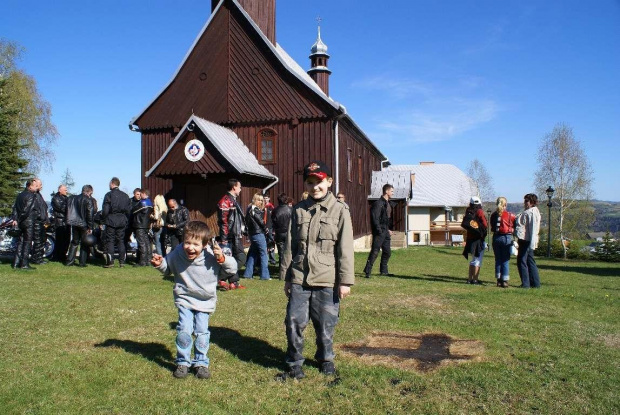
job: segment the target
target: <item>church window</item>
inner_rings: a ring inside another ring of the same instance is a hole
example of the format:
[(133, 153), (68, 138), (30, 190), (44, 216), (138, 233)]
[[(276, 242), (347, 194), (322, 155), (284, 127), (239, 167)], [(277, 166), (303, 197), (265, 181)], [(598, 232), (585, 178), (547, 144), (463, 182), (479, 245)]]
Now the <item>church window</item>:
[(257, 143), (258, 141), (258, 146), (257, 153), (261, 164), (272, 164), (276, 162), (276, 146), (277, 134), (274, 130), (268, 129), (263, 129), (258, 132)]

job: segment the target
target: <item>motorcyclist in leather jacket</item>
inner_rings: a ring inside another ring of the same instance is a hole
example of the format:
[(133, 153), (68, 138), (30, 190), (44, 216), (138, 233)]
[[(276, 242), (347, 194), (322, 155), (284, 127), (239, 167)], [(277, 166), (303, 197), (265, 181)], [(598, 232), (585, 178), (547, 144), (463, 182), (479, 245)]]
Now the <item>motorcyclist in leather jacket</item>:
[(150, 199), (150, 191), (147, 189), (141, 189), (141, 201), (137, 209), (133, 211), (133, 225), (139, 251), (139, 260), (136, 266), (148, 266), (152, 256), (152, 242), (149, 236), (149, 232), (151, 224), (151, 216), (154, 210), (152, 201)]
[(179, 206), (175, 199), (168, 199), (168, 209), (165, 220), (165, 228), (171, 243), (171, 250), (174, 250), (183, 240), (183, 232), (185, 226), (189, 220), (189, 211), (183, 206)]
[(35, 194), (38, 207), (39, 214), (34, 223), (33, 244), (31, 258), (31, 263), (36, 264), (44, 264), (48, 262), (44, 259), (45, 243), (47, 239), (46, 228), (49, 223), (48, 206), (43, 197), (40, 191), (43, 189), (42, 182), (38, 179), (38, 188)]
[(54, 218), (55, 240), (55, 247), (53, 255), (53, 261), (63, 262), (65, 261), (70, 239), (70, 229), (66, 222), (67, 201), (68, 197), (67, 194), (68, 190), (65, 185), (61, 184), (58, 188), (58, 192), (53, 197), (51, 202)]
[(31, 250), (34, 232), (34, 222), (39, 216), (38, 205), (36, 202), (36, 192), (38, 188), (38, 179), (34, 178), (27, 181), (25, 189), (17, 197), (14, 205), (12, 214), (13, 224), (18, 226), (20, 233), (13, 268), (18, 269), (36, 269), (29, 265), (29, 257)]
[(104, 267), (109, 268), (113, 266), (115, 250), (115, 245), (118, 250), (119, 260), (119, 266), (123, 268), (126, 258), (126, 248), (124, 240), (128, 223), (128, 217), (131, 211), (131, 203), (128, 195), (124, 192), (119, 190), (120, 182), (119, 178), (113, 177), (109, 184), (110, 191), (104, 197), (102, 215), (104, 221), (105, 227), (106, 242), (105, 263)]
[(87, 236), (91, 234), (94, 228), (94, 205), (91, 196), (93, 192), (92, 186), (88, 185), (83, 185), (81, 194), (72, 196), (68, 198), (67, 217), (67, 222), (71, 227), (71, 241), (65, 265), (70, 266), (74, 264), (78, 246), (80, 244), (79, 267), (85, 267), (88, 257), (90, 249), (87, 243)]

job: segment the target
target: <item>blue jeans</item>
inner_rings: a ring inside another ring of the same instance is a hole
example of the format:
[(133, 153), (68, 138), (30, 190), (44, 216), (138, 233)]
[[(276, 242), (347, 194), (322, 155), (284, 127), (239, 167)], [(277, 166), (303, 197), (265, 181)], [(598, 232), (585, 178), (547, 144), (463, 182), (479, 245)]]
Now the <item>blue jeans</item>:
[(154, 237), (155, 250), (158, 255), (162, 255), (165, 256), (165, 253), (162, 253), (162, 243), (161, 239), (163, 228), (160, 228), (159, 231), (153, 233)]
[(314, 327), (317, 348), (315, 358), (320, 363), (334, 360), (335, 354), (333, 348), (333, 334), (339, 319), (339, 300), (338, 295), (334, 288), (326, 287), (307, 287), (297, 284), (292, 284), (287, 307), (287, 313), (285, 321), (287, 340), (286, 364), (290, 367), (303, 365), (304, 360), (303, 353), (304, 343), (303, 332), (311, 318)]
[(539, 288), (540, 286), (539, 272), (534, 257), (534, 252), (531, 248), (531, 241), (519, 239), (518, 242), (518, 246), (517, 265), (523, 288)]
[[(203, 366), (209, 366), (209, 361), (207, 354), (210, 342), (210, 332), (208, 328), (209, 313), (191, 310), (183, 307), (178, 307), (179, 317), (177, 328), (176, 344), (177, 350), (177, 357), (175, 361), (176, 365), (192, 366), (196, 367)], [(194, 346), (194, 359), (191, 360), (192, 343)], [(195, 342), (193, 341), (192, 332), (196, 337)]]
[(265, 235), (261, 233), (262, 234), (251, 235), (250, 238), (251, 242), (246, 263), (246, 268), (244, 274), (244, 278), (252, 278), (254, 266), (257, 262), (260, 266), (260, 280), (266, 280), (270, 279), (270, 276), (268, 268), (268, 260), (267, 247)]
[(510, 254), (512, 243), (512, 239), (511, 235), (505, 234), (495, 234), (493, 237), (493, 248), (495, 259), (495, 275), (498, 280), (503, 281), (509, 281), (509, 266)]

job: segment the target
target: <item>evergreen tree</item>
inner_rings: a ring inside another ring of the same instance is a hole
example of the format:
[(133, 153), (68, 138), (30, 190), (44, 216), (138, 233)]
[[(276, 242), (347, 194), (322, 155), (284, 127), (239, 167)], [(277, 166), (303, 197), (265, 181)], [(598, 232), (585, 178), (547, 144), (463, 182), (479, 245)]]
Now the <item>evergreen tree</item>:
[(0, 77), (0, 216), (6, 216), (10, 215), (15, 198), (17, 194), (21, 189), (25, 175), (24, 170), (29, 162), (20, 156), (22, 147), (19, 143), (19, 134), (17, 130), (15, 121), (17, 112), (8, 105), (9, 98), (6, 92), (8, 80)]

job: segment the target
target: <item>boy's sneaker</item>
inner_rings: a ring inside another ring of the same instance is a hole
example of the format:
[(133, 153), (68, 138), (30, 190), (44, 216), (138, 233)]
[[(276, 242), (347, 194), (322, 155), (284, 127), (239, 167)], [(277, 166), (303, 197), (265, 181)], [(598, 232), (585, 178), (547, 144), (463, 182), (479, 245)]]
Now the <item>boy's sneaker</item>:
[(305, 372), (304, 374), (302, 367), (298, 365), (299, 366), (294, 366), (290, 367), (288, 374), (288, 377), (298, 380), (302, 380), (305, 376)]
[(208, 367), (204, 366), (200, 366), (196, 368), (195, 376), (200, 379), (207, 379), (211, 377), (210, 371), (209, 371)]
[(189, 373), (189, 366), (183, 365), (178, 365), (173, 373), (174, 378), (179, 378), (179, 379), (187, 377)]
[(219, 288), (223, 290), (228, 290), (229, 288), (229, 284), (225, 281), (222, 280), (218, 282), (218, 288)]
[(335, 366), (333, 362), (331, 361), (327, 361), (322, 363), (321, 367), (320, 372), (324, 375), (330, 376), (335, 374), (336, 372)]

